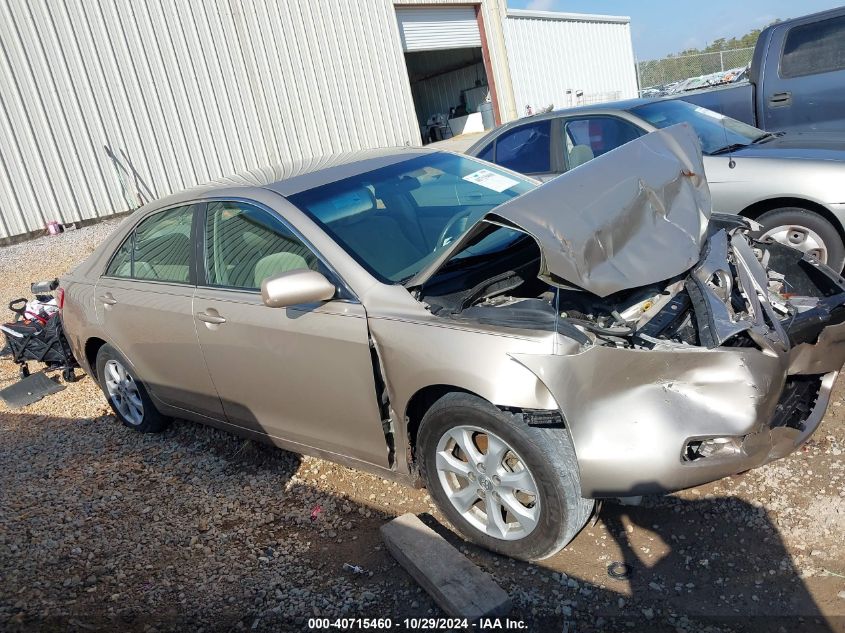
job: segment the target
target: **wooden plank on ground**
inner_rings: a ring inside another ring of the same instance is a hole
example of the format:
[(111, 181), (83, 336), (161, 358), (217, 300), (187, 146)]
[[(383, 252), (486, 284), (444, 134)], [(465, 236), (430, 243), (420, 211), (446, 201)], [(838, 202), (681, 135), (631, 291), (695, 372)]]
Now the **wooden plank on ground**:
[(449, 616), (468, 619), (474, 621), (484, 617), (503, 617), (509, 613), (512, 605), (507, 593), (497, 585), (490, 575), (484, 572), (413, 514), (408, 513), (398, 517), (381, 527), (382, 536), (389, 551), (397, 561), (432, 597)]

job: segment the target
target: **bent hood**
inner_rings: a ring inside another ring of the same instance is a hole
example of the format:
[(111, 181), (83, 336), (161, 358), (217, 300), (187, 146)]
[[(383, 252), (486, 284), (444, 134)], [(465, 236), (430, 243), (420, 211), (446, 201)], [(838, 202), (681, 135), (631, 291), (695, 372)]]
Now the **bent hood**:
[(685, 272), (699, 261), (711, 210), (710, 196), (697, 137), (688, 125), (681, 124), (652, 132), (588, 162), (492, 210), (429, 266), (426, 280), (490, 223), (514, 227), (534, 237), (541, 250), (540, 278), (554, 285), (574, 285), (602, 297), (624, 289), (637, 287), (664, 280)]

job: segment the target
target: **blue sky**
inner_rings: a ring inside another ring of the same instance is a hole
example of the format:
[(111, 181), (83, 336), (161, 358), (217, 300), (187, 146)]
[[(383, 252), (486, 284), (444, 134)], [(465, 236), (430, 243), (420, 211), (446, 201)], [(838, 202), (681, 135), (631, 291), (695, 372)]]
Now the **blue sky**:
[(798, 3), (794, 0), (712, 0), (692, 2), (657, 0), (507, 0), (508, 7), (541, 10), (630, 16), (635, 55), (641, 60), (651, 59), (692, 47), (702, 47), (720, 37), (740, 36), (754, 28), (761, 28), (777, 18), (784, 19), (839, 6), (843, 0), (802, 0)]

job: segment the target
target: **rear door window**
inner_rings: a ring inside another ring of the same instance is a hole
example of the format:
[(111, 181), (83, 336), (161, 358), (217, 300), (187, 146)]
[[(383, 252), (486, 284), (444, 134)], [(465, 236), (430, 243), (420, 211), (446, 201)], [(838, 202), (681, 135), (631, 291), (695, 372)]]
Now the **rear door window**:
[(477, 158), (490, 162), (494, 162), (494, 144), (495, 143), (491, 142), (484, 148), (478, 153)]
[(140, 223), (116, 252), (106, 271), (106, 275), (110, 276), (148, 281), (157, 281), (188, 284), (193, 282), (193, 251), (192, 226), (195, 210), (195, 205), (186, 205), (155, 213)]
[(576, 167), (590, 160), (637, 138), (644, 133), (632, 124), (616, 117), (608, 116), (591, 117), (575, 119), (566, 121), (563, 127), (564, 133), (564, 142), (562, 146), (566, 152), (565, 163), (569, 169)]
[(845, 15), (791, 28), (786, 37), (780, 67), (780, 74), (784, 79), (835, 71), (845, 69)]

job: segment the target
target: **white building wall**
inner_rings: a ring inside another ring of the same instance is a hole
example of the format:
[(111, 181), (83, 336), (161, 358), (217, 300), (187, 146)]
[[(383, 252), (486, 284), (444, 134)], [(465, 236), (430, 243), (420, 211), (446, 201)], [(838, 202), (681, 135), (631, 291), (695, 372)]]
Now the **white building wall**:
[(375, 146), (418, 144), (420, 139), (392, 1), (388, 0), (205, 0), (193, 3), (182, 0), (1, 0), (0, 5), (0, 239), (42, 230), (47, 221), (73, 222), (125, 211), (144, 201), (227, 174), (292, 159)]
[[(552, 103), (556, 109), (582, 104), (637, 97), (636, 72), (630, 30), (630, 18), (620, 17), (518, 10), (508, 10), (505, 26), (505, 38), (516, 104), (520, 114), (524, 114), (525, 106), (530, 104), (535, 111)], [(576, 97), (576, 91), (583, 91), (583, 97)]]

